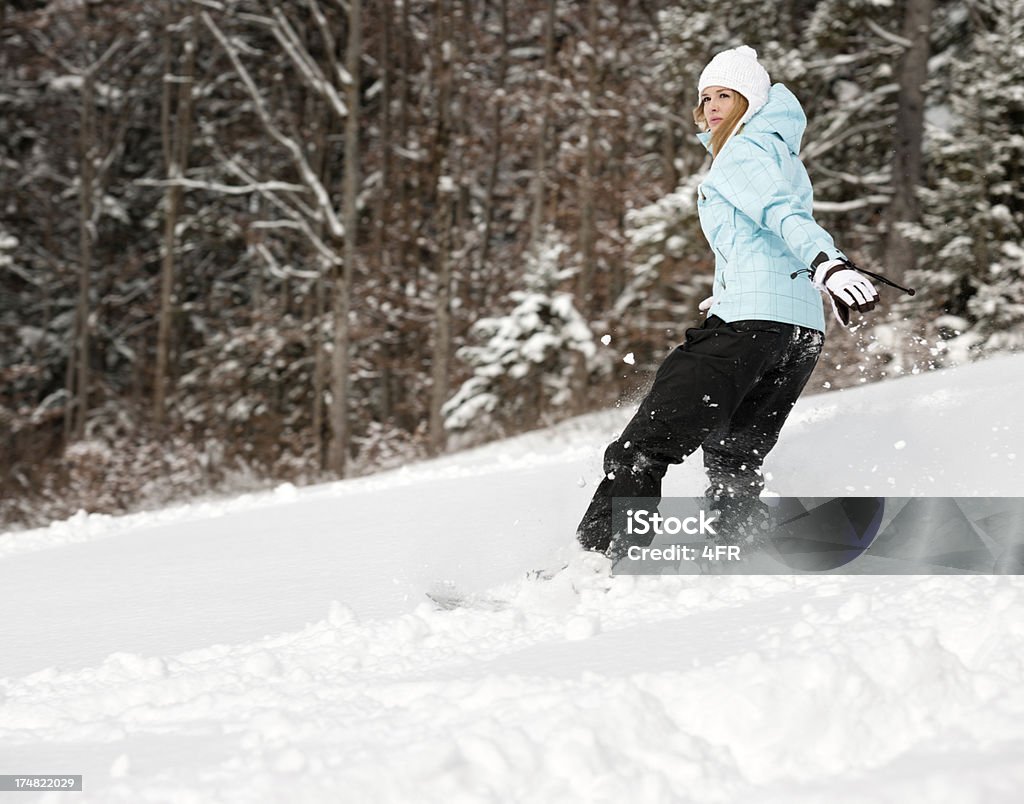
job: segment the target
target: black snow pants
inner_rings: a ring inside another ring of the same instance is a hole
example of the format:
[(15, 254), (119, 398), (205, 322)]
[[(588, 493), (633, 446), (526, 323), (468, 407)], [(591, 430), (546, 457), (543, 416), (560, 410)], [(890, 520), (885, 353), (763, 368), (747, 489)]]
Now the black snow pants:
[(784, 423), (811, 374), (823, 347), (823, 333), (817, 330), (765, 320), (726, 321), (710, 315), (701, 326), (686, 330), (685, 342), (670, 353), (658, 369), (652, 387), (619, 437), (607, 447), (604, 457), (604, 476), (577, 530), (577, 539), (587, 550), (610, 552), (617, 527), (612, 521), (612, 500), (616, 497), (641, 497), (661, 500), (661, 481), (669, 465), (678, 463), (702, 445), (710, 485), (705, 494), (714, 500), (726, 499), (740, 506), (755, 504), (764, 486), (760, 469), (767, 454), (774, 446)]

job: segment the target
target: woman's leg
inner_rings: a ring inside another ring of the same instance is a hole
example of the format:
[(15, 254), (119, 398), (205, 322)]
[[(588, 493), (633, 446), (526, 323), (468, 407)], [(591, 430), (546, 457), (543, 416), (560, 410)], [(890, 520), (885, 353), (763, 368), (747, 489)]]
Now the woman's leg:
[(708, 495), (723, 493), (759, 497), (764, 485), (761, 470), (765, 457), (776, 444), (783, 425), (810, 377), (822, 350), (823, 336), (816, 330), (794, 326), (787, 347), (778, 363), (770, 367), (744, 398), (725, 425), (711, 434), (703, 444), (704, 460), (710, 483)]
[(787, 346), (779, 362), (767, 370), (760, 380), (744, 398), (727, 424), (709, 435), (703, 445), (704, 463), (710, 483), (705, 495), (712, 500), (720, 512), (719, 523), (720, 532), (739, 531), (733, 535), (741, 538), (762, 520), (767, 520), (767, 509), (758, 499), (764, 487), (762, 468), (765, 457), (776, 444), (783, 425), (810, 377), (822, 349), (823, 334), (815, 330), (793, 326)]
[(723, 428), (760, 378), (780, 360), (788, 341), (789, 326), (756, 321), (760, 328), (754, 329), (731, 325), (712, 315), (701, 327), (687, 330), (685, 343), (673, 350), (658, 369), (652, 387), (621, 435), (605, 449), (604, 476), (577, 530), (577, 538), (585, 549), (607, 552), (619, 524), (612, 522), (612, 500), (617, 497), (640, 497), (660, 501), (662, 479), (669, 465), (680, 462), (708, 439), (709, 434)]

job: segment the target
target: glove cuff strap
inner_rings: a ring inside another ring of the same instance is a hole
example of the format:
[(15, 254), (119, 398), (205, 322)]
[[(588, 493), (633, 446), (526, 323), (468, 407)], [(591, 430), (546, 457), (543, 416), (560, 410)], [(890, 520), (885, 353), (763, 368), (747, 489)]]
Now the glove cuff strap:
[(816, 269), (812, 284), (820, 290), (825, 290), (827, 281), (835, 272), (848, 269), (850, 266), (848, 262), (842, 258), (838, 258), (821, 264)]

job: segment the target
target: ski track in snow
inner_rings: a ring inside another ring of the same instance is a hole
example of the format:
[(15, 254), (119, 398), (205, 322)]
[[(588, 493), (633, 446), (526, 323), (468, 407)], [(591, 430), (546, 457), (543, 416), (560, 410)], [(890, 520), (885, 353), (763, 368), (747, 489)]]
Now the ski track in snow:
[[(575, 565), (548, 583), (520, 580), (523, 570), (558, 555), (600, 472), (600, 452), (630, 411), (614, 411), (401, 471), (308, 489), (281, 488), (269, 493), (118, 518), (83, 515), (41, 530), (0, 535), (0, 764), (0, 773), (83, 773), (85, 793), (18, 794), (19, 801), (158, 802), (253, 801), (574, 801), (905, 802), (1016, 802), (1024, 772), (1024, 582), (1018, 576), (700, 576), (599, 578)], [(1014, 357), (801, 401), (768, 464), (777, 493), (828, 496), (850, 486), (888, 495), (935, 494), (955, 496), (1019, 494), (1016, 454), (1024, 455), (1015, 401), (1024, 389), (1024, 360)], [(422, 596), (431, 579), (510, 599), (508, 609), (438, 611)], [(699, 460), (670, 472), (666, 494), (700, 493)], [(392, 529), (370, 517), (389, 507), (411, 510)], [(444, 513), (466, 497), (464, 517), (444, 520)]]

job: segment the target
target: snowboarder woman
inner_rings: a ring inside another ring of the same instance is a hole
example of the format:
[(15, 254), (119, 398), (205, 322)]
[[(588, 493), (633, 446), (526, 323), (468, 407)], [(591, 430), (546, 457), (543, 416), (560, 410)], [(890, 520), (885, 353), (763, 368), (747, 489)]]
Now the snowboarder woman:
[(710, 485), (705, 493), (719, 512), (717, 532), (729, 541), (742, 541), (767, 508), (757, 500), (763, 488), (761, 466), (813, 370), (822, 348), (825, 326), (820, 290), (828, 294), (835, 317), (847, 327), (850, 309), (870, 311), (879, 299), (874, 286), (852, 265), (812, 216), (812, 188), (799, 154), (807, 119), (797, 98), (781, 83), (773, 84), (752, 47), (742, 46), (718, 53), (702, 72), (698, 83), (699, 103), (693, 114), (701, 142), (712, 155), (712, 168), (698, 189), (697, 206), (702, 229), (715, 255), (713, 296), (699, 306), (708, 316), (700, 326), (686, 330), (685, 342), (672, 351), (657, 370), (653, 385), (629, 424), (604, 453), (604, 477), (576, 532), (583, 548), (617, 557), (626, 545), (620, 542), (621, 528), (611, 520), (613, 497), (660, 498), (664, 472), (701, 446)]

